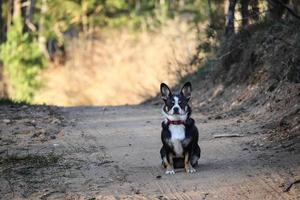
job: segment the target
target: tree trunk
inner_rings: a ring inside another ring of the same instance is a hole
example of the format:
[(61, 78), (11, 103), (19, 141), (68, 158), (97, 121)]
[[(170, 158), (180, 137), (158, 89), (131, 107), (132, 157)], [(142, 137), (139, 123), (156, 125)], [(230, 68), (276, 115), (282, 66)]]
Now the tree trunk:
[(21, 15), (21, 0), (14, 0), (13, 7), (13, 19), (16, 18), (20, 17)]
[(3, 0), (0, 0), (0, 44), (4, 41), (5, 37), (5, 25), (4, 20), (2, 16), (3, 16), (2, 6), (3, 2)]
[(209, 26), (217, 33), (216, 37), (219, 38), (223, 35), (224, 35), (225, 21), (226, 16), (225, 13), (224, 0), (207, 0), (208, 5), (209, 21)]
[(293, 8), (298, 15), (300, 14), (300, 1), (298, 0), (292, 0)]
[(235, 9), (237, 1), (238, 0), (229, 0), (230, 2), (229, 1), (229, 6), (227, 16), (227, 23), (225, 31), (225, 35), (230, 35), (234, 33), (234, 27), (235, 13)]
[[(224, 28), (226, 24), (226, 18), (224, 0), (210, 0), (207, 2), (211, 5), (209, 5), (210, 11), (210, 23), (213, 29), (215, 29), (215, 30), (217, 34), (217, 38), (220, 38), (224, 33)], [(212, 8), (215, 7), (214, 9)]]
[[(280, 19), (281, 19), (282, 16), (285, 10), (285, 9), (278, 1), (278, 0), (268, 0), (268, 6), (269, 16), (271, 20), (275, 20), (276, 21)], [(288, 0), (280, 0), (282, 3), (286, 4), (290, 1)]]
[(40, 49), (46, 57), (47, 58), (49, 59), (50, 57), (48, 53), (47, 46), (47, 41), (45, 35), (45, 26), (44, 28), (45, 22), (45, 16), (47, 12), (47, 0), (40, 0), (42, 1), (40, 17), (39, 26), (38, 40)]
[(213, 15), (211, 3), (211, 0), (207, 0), (208, 4), (209, 16), (210, 24), (214, 23), (213, 22)]
[(88, 18), (87, 14), (88, 10), (88, 3), (86, 1), (82, 1), (81, 4), (81, 13), (82, 11), (81, 19), (81, 23), (83, 32), (85, 36), (87, 36), (88, 30)]
[(21, 5), (21, 14), (23, 26), (23, 32), (26, 32), (27, 27), (26, 26), (26, 12), (28, 5), (28, 1), (26, 0), (22, 0), (20, 1)]
[(7, 31), (12, 23), (13, 9), (14, 5), (13, 4), (13, 0), (8, 0), (8, 4), (7, 15)]
[(241, 0), (241, 7), (242, 23), (242, 27), (244, 27), (248, 25), (249, 19), (249, 9), (248, 11), (249, 0)]
[(184, 7), (185, 1), (183, 0), (179, 0), (179, 9), (182, 9)]
[(251, 9), (251, 15), (250, 13), (251, 19), (253, 19), (254, 21), (258, 21), (259, 19), (259, 12), (260, 12), (259, 8), (259, 4), (258, 0), (250, 0), (249, 5), (250, 3)]
[(135, 10), (136, 12), (140, 12), (141, 10), (141, 0), (136, 0), (135, 3)]
[(25, 31), (27, 32), (36, 31), (36, 28), (33, 23), (33, 18), (34, 10), (35, 0), (27, 0), (28, 4), (26, 8), (25, 21)]

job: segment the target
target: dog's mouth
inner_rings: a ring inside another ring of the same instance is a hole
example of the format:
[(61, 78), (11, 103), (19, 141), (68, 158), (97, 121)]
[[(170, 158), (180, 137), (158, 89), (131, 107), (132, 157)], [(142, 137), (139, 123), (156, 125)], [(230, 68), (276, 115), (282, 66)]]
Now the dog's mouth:
[(175, 121), (179, 120), (181, 121), (185, 121), (187, 117), (188, 114), (186, 113), (180, 113), (176, 114), (168, 112), (167, 112), (164, 110), (162, 110), (162, 112), (166, 119), (173, 121), (175, 120)]
[(162, 110), (163, 115), (176, 118), (183, 118), (187, 116), (187, 112), (183, 110), (179, 111), (181, 110), (176, 111), (175, 109), (175, 111), (171, 109), (172, 110), (169, 110), (165, 109), (165, 106)]
[(183, 117), (187, 115), (187, 113), (185, 112), (182, 113), (178, 112), (175, 113), (175, 112), (171, 113), (166, 113), (170, 116), (177, 117)]
[(174, 111), (171, 110), (167, 112), (166, 113), (166, 114), (174, 116), (182, 116), (186, 115), (186, 112), (177, 110), (172, 110)]
[(169, 115), (178, 116), (185, 116), (186, 114), (187, 113), (182, 114), (178, 113), (174, 113)]
[(173, 114), (171, 111), (171, 115), (176, 116), (184, 116), (187, 114), (186, 111), (182, 110), (177, 109), (179, 110), (173, 110)]

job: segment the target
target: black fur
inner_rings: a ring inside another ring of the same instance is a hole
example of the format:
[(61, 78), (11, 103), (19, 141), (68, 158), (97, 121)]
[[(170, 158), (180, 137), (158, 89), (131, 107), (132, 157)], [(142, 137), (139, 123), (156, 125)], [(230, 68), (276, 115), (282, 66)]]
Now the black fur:
[[(168, 118), (162, 124), (161, 140), (163, 145), (160, 151), (161, 156), (162, 160), (166, 159), (170, 164), (169, 155), (172, 154), (173, 158), (174, 168), (183, 167), (184, 163), (184, 155), (188, 152), (190, 164), (194, 167), (198, 164), (198, 159), (200, 158), (201, 152), (198, 142), (199, 135), (197, 127), (195, 125), (195, 121), (191, 117), (191, 108), (188, 104), (191, 96), (192, 87), (190, 82), (186, 82), (182, 88), (179, 93), (173, 94), (167, 85), (163, 83), (161, 85), (161, 94), (165, 104), (162, 111), (166, 114), (166, 118), (178, 116), (179, 113), (174, 112), (179, 108), (182, 112), (186, 114), (186, 120), (183, 122), (185, 127), (185, 136), (180, 142), (182, 146), (183, 151), (183, 155), (177, 157), (173, 147), (172, 142), (170, 142), (171, 136), (172, 138), (169, 128)], [(165, 164), (163, 160), (163, 165), (166, 166), (166, 162)], [(178, 101), (176, 105), (176, 101)]]
[[(189, 152), (190, 158), (191, 163), (193, 167), (197, 166), (198, 162), (199, 157), (200, 158), (201, 154), (201, 150), (198, 144), (199, 133), (198, 132), (194, 119), (190, 118), (189, 117), (186, 121), (185, 126), (185, 138), (182, 142), (183, 145), (184, 141), (191, 140), (188, 144), (184, 145), (183, 146), (183, 153), (188, 152)], [(168, 141), (171, 137), (171, 134), (169, 130), (169, 124), (162, 121), (162, 125), (161, 140), (163, 144), (163, 145), (160, 151), (162, 161), (165, 156), (169, 162), (169, 160), (167, 155), (171, 152), (174, 156), (175, 154), (174, 150), (173, 152), (173, 147), (169, 145)], [(173, 160), (175, 169), (176, 168), (182, 168), (184, 165), (184, 158), (174, 158)], [(163, 166), (166, 167), (165, 163), (163, 163)]]

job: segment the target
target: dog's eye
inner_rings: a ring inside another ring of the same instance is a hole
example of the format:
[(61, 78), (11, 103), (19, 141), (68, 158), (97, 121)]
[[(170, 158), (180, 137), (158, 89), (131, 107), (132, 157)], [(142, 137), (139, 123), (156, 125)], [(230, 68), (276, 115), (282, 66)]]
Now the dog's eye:
[(170, 102), (173, 104), (176, 102), (173, 100)]
[(185, 102), (184, 101), (179, 101), (178, 105), (179, 104), (182, 108), (185, 104)]

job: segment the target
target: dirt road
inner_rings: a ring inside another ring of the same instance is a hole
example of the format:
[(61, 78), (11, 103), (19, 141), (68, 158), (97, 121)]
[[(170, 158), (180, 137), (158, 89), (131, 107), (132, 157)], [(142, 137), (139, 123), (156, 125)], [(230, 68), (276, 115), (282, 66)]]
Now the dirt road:
[[(15, 155), (13, 162), (8, 159), (1, 164), (0, 191), (2, 199), (143, 199), (288, 199), (300, 199), (300, 185), (295, 183), (287, 192), (283, 191), (294, 181), (300, 179), (300, 164), (299, 141), (283, 146), (271, 144), (264, 140), (266, 136), (262, 127), (263, 122), (242, 118), (212, 119), (199, 113), (193, 114), (200, 131), (200, 139), (199, 143), (202, 149), (202, 156), (196, 174), (188, 174), (179, 168), (174, 175), (166, 175), (160, 165), (159, 149), (161, 145), (160, 138), (160, 124), (162, 119), (159, 106), (125, 106), (123, 107), (84, 107), (62, 108), (63, 115), (68, 124), (59, 133), (55, 139), (25, 147), (21, 143), (14, 146)], [(237, 134), (242, 137), (235, 137), (215, 138), (214, 136), (220, 134)], [(26, 163), (16, 157), (23, 152), (27, 152)]]

